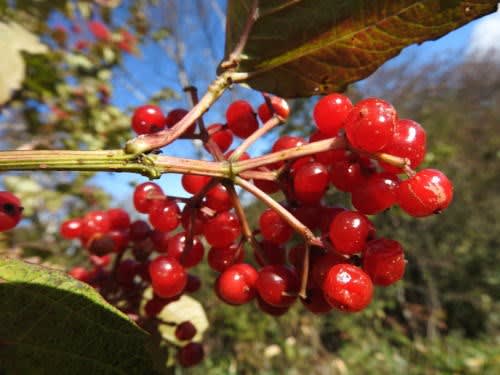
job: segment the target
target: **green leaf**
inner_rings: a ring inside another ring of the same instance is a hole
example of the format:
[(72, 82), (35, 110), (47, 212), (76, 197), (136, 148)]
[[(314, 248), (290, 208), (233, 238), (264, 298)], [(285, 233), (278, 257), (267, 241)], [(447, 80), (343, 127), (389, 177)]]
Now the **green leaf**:
[[(286, 97), (308, 96), (344, 90), (349, 83), (365, 78), (387, 60), (397, 55), (406, 46), (437, 38), (476, 18), (495, 11), (497, 7), (498, 0), (433, 0), (421, 1), (399, 0), (346, 0), (342, 1), (322, 0), (259, 0), (259, 16), (250, 32), (238, 71), (253, 74), (246, 83), (253, 88)], [(236, 47), (250, 11), (253, 0), (228, 0), (225, 60)]]
[(12, 259), (0, 258), (0, 373), (13, 374), (155, 374), (149, 349), (149, 335), (138, 327), (122, 313), (110, 305), (91, 287), (75, 280), (62, 272)]

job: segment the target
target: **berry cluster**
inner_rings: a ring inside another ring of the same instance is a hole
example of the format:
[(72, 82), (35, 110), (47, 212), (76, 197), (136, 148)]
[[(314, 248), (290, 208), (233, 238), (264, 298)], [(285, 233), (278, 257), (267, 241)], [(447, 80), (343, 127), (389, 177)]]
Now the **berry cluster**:
[[(324, 314), (334, 309), (356, 313), (371, 304), (374, 286), (389, 286), (403, 278), (406, 263), (401, 245), (395, 240), (377, 237), (375, 227), (368, 217), (396, 205), (412, 216), (421, 217), (440, 212), (451, 203), (453, 192), (452, 184), (442, 172), (432, 169), (414, 170), (424, 159), (426, 148), (426, 132), (416, 121), (399, 119), (393, 106), (379, 98), (368, 98), (353, 105), (345, 95), (331, 94), (324, 97), (315, 105), (313, 115), (317, 127), (308, 140), (291, 134), (280, 137), (272, 147), (269, 161), (252, 170), (272, 178), (247, 177), (252, 192), (271, 206), (260, 214), (258, 227), (251, 231), (234, 192), (234, 181), (230, 178), (216, 178), (195, 174), (183, 174), (181, 183), (191, 198), (168, 197), (155, 182), (145, 182), (134, 188), (133, 201), (136, 211), (147, 216), (149, 223), (143, 220), (131, 222), (127, 213), (119, 208), (88, 213), (85, 217), (66, 221), (61, 227), (61, 234), (68, 239), (79, 238), (88, 251), (95, 268), (92, 272), (74, 268), (70, 273), (75, 277), (95, 285), (105, 294), (110, 282), (124, 294), (151, 285), (155, 296), (146, 302), (142, 319), (154, 318), (165, 305), (200, 287), (199, 279), (187, 272), (202, 261), (207, 246), (207, 263), (218, 275), (214, 287), (216, 295), (228, 305), (241, 305), (254, 300), (261, 311), (276, 316), (284, 314), (298, 300), (314, 314)], [(237, 166), (253, 160), (243, 149), (229, 150), (234, 138), (248, 139), (259, 129), (259, 118), (269, 130), (290, 114), (285, 100), (275, 97), (267, 97), (256, 113), (248, 102), (239, 99), (227, 108), (225, 124), (213, 124), (206, 129), (205, 146), (218, 161), (233, 163)], [(175, 108), (166, 117), (158, 106), (146, 105), (136, 109), (132, 118), (132, 127), (137, 134), (149, 134), (174, 127), (189, 112)], [(194, 365), (203, 358), (203, 348), (194, 342), (180, 348), (178, 360), (183, 365)], [(350, 193), (353, 209), (325, 204), (323, 198), (329, 189)], [(342, 139), (341, 146), (301, 153), (304, 146), (330, 139)], [(191, 340), (193, 327), (185, 323), (178, 326), (178, 339)], [(137, 301), (128, 300), (127, 311), (140, 314)], [(279, 205), (268, 195), (281, 192), (285, 199)], [(116, 256), (111, 272), (105, 269), (113, 252)], [(304, 243), (296, 245), (294, 231), (305, 238)], [(197, 137), (196, 130), (192, 123), (185, 134)], [(245, 251), (254, 252), (250, 258)]]

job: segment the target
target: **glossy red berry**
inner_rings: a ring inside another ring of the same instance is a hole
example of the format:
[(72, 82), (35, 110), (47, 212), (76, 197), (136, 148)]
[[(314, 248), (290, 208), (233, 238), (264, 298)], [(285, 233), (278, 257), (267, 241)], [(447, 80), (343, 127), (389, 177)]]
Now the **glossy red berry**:
[(230, 104), (226, 112), (226, 116), (227, 124), (229, 128), (234, 134), (240, 138), (246, 138), (258, 129), (258, 122), (252, 107), (247, 101), (242, 100), (238, 100)]
[(181, 215), (181, 223), (185, 231), (188, 231), (192, 230), (194, 235), (202, 234), (203, 230), (204, 223), (210, 218), (204, 211), (194, 208), (190, 208), (189, 206), (185, 205)]
[(385, 172), (386, 173), (377, 173), (372, 175), (365, 179), (364, 183), (352, 191), (351, 199), (354, 207), (360, 212), (367, 215), (372, 215), (383, 211), (389, 208), (396, 203), (397, 193), (399, 182), (399, 178), (393, 174)]
[(288, 118), (290, 110), (288, 103), (282, 98), (275, 96), (271, 96), (270, 99), (272, 111), (266, 101), (258, 107), (258, 115), (261, 121), (264, 123), (270, 120), (274, 112), (275, 113), (284, 119)]
[(98, 234), (103, 234), (108, 232), (111, 228), (111, 223), (108, 215), (106, 211), (90, 211), (83, 217), (82, 222), (82, 231), (81, 236), (89, 239), (94, 236)]
[(222, 124), (213, 124), (208, 127), (207, 131), (211, 140), (216, 144), (223, 153), (227, 151), (230, 147), (233, 141), (233, 133)]
[(215, 216), (204, 223), (203, 234), (210, 245), (216, 247), (224, 247), (229, 246), (241, 235), (241, 229), (239, 221), (236, 216), (236, 215), (228, 211), (224, 211), (219, 213)]
[(267, 265), (259, 271), (259, 276), (257, 280), (256, 287), (260, 297), (267, 303), (273, 306), (282, 307), (290, 306), (296, 299), (298, 294), (300, 285), (298, 276), (295, 269), (282, 265)]
[(170, 238), (168, 242), (167, 253), (168, 256), (174, 258), (180, 262), (185, 268), (189, 268), (194, 266), (200, 263), (203, 258), (204, 254), (204, 249), (203, 245), (200, 240), (196, 237), (192, 237), (192, 242), (189, 250), (187, 252), (186, 246), (187, 232), (180, 232)]
[[(307, 142), (303, 137), (285, 135), (282, 136), (274, 143), (271, 152), (278, 152), (283, 150), (292, 148), (307, 144)], [(279, 161), (266, 166), (271, 169), (276, 169), (284, 165), (285, 163), (284, 161)]]
[(316, 162), (311, 162), (300, 167), (295, 174), (293, 182), (295, 195), (296, 199), (303, 203), (318, 203), (325, 193), (329, 182), (329, 172), (323, 164)]
[(189, 321), (185, 321), (180, 323), (179, 323), (176, 328), (174, 333), (177, 339), (181, 341), (185, 341), (193, 339), (197, 332), (196, 327)]
[(291, 237), (293, 233), (293, 229), (289, 225), (277, 212), (272, 209), (266, 209), (261, 215), (259, 219), (259, 223), (261, 234), (265, 239), (273, 243), (278, 244), (283, 244), (287, 242)]
[(231, 197), (225, 186), (221, 184), (218, 184), (207, 192), (204, 202), (206, 206), (213, 210), (218, 212), (231, 210), (232, 206), (232, 202)]
[(203, 360), (204, 356), (204, 350), (202, 345), (198, 343), (191, 342), (186, 345), (178, 350), (177, 357), (178, 363), (183, 367), (190, 367), (194, 366), (198, 364)]
[[(426, 151), (426, 133), (422, 126), (413, 120), (406, 119), (402, 119), (396, 122), (394, 135), (391, 142), (385, 147), (383, 151), (388, 154), (408, 159), (410, 162), (410, 166), (414, 169), (419, 166), (424, 159)], [(403, 170), (383, 162), (379, 162), (381, 166), (387, 171), (393, 173), (403, 173)]]
[(398, 242), (390, 239), (381, 238), (375, 240), (369, 241), (363, 254), (363, 270), (368, 274), (375, 285), (388, 286), (400, 280), (404, 275), (406, 263), (402, 247)]
[(336, 136), (339, 131), (342, 127), (353, 106), (349, 98), (341, 94), (333, 93), (322, 97), (315, 106), (314, 109), (313, 116), (317, 127), (322, 133), (328, 136)]
[(63, 222), (60, 227), (60, 233), (63, 238), (68, 239), (75, 239), (81, 236), (82, 234), (82, 226), (83, 224), (81, 219), (70, 219)]
[(134, 190), (133, 196), (133, 200), (134, 206), (137, 211), (141, 213), (149, 213), (149, 211), (156, 201), (162, 201), (165, 197), (163, 191), (159, 185), (153, 182), (145, 182), (136, 186)]
[(165, 118), (161, 108), (155, 105), (146, 105), (136, 108), (132, 117), (132, 127), (134, 131), (138, 134), (150, 134), (164, 129), (165, 125)]
[(180, 222), (180, 212), (177, 203), (171, 200), (165, 199), (163, 204), (153, 208), (149, 213), (149, 220), (152, 226), (157, 230), (167, 232), (174, 230), (178, 226)]
[(400, 207), (408, 214), (415, 217), (421, 217), (428, 216), (432, 214), (438, 213), (447, 208), (453, 199), (453, 186), (451, 182), (443, 173), (438, 170), (432, 169), (424, 169), (415, 174), (415, 175), (400, 183), (397, 194), (397, 201)]
[(243, 263), (239, 263), (231, 266), (220, 274), (216, 282), (215, 287), (217, 295), (225, 302), (229, 304), (236, 305), (247, 303), (255, 297), (256, 293), (255, 285), (258, 277), (257, 271), (250, 265)]
[(222, 272), (234, 264), (240, 263), (243, 261), (245, 252), (242, 246), (243, 245), (233, 244), (226, 247), (221, 248), (215, 247), (210, 248), (207, 257), (207, 261), (210, 267), (215, 271)]
[(362, 269), (350, 264), (345, 263), (333, 266), (329, 271), (322, 286), (325, 299), (332, 306), (345, 312), (355, 312), (360, 311), (367, 307), (371, 301), (373, 293), (373, 285), (369, 276)]
[(22, 209), (21, 204), (19, 199), (13, 194), (9, 192), (5, 191), (0, 191), (0, 232), (9, 230), (15, 227), (19, 222), (21, 220), (23, 207)]
[(185, 190), (189, 193), (194, 194), (192, 195), (196, 194), (203, 189), (204, 186), (209, 182), (211, 178), (208, 176), (197, 175), (189, 174), (183, 174), (181, 180), (182, 185)]
[(392, 105), (385, 101), (377, 98), (367, 98), (357, 103), (354, 107), (345, 121), (345, 129), (347, 137), (352, 146), (360, 150), (370, 153), (378, 152), (388, 145), (392, 140), (394, 134), (397, 117), (396, 111)]
[(361, 252), (365, 248), (366, 242), (370, 234), (370, 221), (362, 214), (355, 211), (344, 211), (335, 216), (331, 224), (329, 235), (335, 250), (341, 254), (350, 255)]
[(167, 256), (159, 256), (151, 262), (149, 266), (149, 273), (151, 278), (151, 282), (154, 293), (163, 298), (171, 298), (181, 293), (184, 289), (187, 283), (187, 274), (184, 268), (177, 260)]

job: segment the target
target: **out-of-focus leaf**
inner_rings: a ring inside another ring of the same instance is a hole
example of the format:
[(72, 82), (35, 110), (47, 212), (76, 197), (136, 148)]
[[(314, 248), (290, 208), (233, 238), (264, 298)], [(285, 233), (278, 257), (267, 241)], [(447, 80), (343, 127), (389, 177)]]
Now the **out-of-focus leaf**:
[[(346, 89), (346, 85), (368, 76), (387, 60), (397, 55), (405, 46), (437, 38), (476, 18), (495, 11), (497, 7), (498, 0), (429, 0), (425, 1), (405, 0), (367, 0), (345, 1), (317, 0), (269, 0), (259, 2), (259, 16), (250, 32), (238, 71), (253, 74), (246, 83), (253, 88), (286, 97), (308, 96)], [(236, 46), (246, 22), (253, 0), (228, 0), (225, 55), (226, 59)]]
[(38, 37), (25, 29), (16, 23), (6, 23), (0, 22), (0, 49), (2, 52), (2, 59), (0, 59), (0, 104), (6, 102), (11, 96), (13, 91), (20, 88), (25, 76), (25, 63), (20, 51), (22, 51), (34, 54), (47, 53), (47, 47), (39, 41)]

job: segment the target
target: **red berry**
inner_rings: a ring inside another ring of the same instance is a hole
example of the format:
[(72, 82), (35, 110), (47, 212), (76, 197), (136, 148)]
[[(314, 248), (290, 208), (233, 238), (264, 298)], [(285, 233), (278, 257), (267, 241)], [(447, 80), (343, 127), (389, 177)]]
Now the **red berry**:
[(346, 258), (341, 255), (334, 252), (330, 252), (316, 257), (312, 263), (311, 272), (311, 277), (314, 284), (315, 285), (321, 288), (329, 271), (334, 265), (346, 262)]
[(193, 237), (192, 242), (191, 248), (186, 252), (186, 242), (187, 236), (186, 232), (180, 232), (175, 235), (169, 239), (168, 244), (167, 255), (179, 261), (185, 268), (189, 268), (194, 266), (200, 263), (203, 258), (204, 252), (204, 248), (201, 242), (197, 237)]
[[(292, 148), (307, 144), (307, 142), (304, 138), (296, 136), (292, 136), (284, 135), (277, 140), (273, 145), (272, 152), (278, 152), (283, 150)], [(285, 161), (281, 161), (274, 163), (267, 166), (268, 168), (275, 169), (279, 168), (284, 165)]]
[(185, 346), (179, 349), (177, 355), (177, 359), (179, 363), (182, 367), (190, 367), (194, 366), (198, 364), (202, 361), (204, 357), (204, 353), (203, 346), (198, 343), (191, 342)]
[(313, 116), (318, 129), (327, 136), (336, 136), (343, 125), (345, 120), (353, 107), (349, 98), (341, 94), (333, 93), (320, 99), (314, 109)]
[(185, 293), (193, 293), (197, 291), (201, 288), (201, 281), (198, 277), (194, 275), (188, 274), (188, 278), (186, 286), (184, 290)]
[(307, 309), (315, 314), (324, 314), (332, 310), (334, 308), (327, 301), (324, 296), (323, 290), (319, 288), (312, 288), (307, 290), (306, 295), (308, 296), (305, 298), (299, 298), (303, 304)]
[(106, 211), (90, 211), (83, 217), (82, 222), (82, 237), (90, 238), (98, 234), (103, 234), (108, 232), (111, 228), (111, 223), (108, 215)]
[(137, 220), (133, 222), (132, 222), (130, 226), (129, 232), (130, 240), (135, 242), (139, 242), (144, 240), (148, 238), (151, 234), (152, 230), (148, 223), (142, 220)]
[(219, 213), (214, 217), (205, 222), (203, 230), (203, 234), (210, 245), (216, 247), (224, 247), (229, 246), (241, 235), (241, 229), (239, 221), (236, 216), (236, 215), (228, 211), (224, 211)]
[(359, 186), (364, 184), (364, 181), (366, 177), (364, 174), (361, 166), (358, 162), (349, 160), (346, 159), (334, 162), (331, 167), (330, 174), (330, 182), (339, 190), (346, 192), (351, 192)]
[(81, 219), (71, 219), (63, 222), (60, 227), (60, 233), (63, 238), (68, 239), (75, 239), (81, 236), (82, 232), (82, 228), (83, 224)]
[(433, 169), (424, 169), (415, 174), (415, 175), (400, 183), (397, 195), (397, 200), (400, 207), (411, 216), (418, 217), (428, 216), (432, 214), (438, 213), (447, 208), (451, 202), (453, 197), (453, 186), (450, 180), (440, 171)]
[(261, 298), (258, 295), (256, 299), (257, 301), (257, 305), (260, 310), (265, 313), (269, 315), (277, 317), (280, 316), (284, 315), (290, 308), (290, 306), (280, 307), (275, 306), (271, 305), (266, 302)]
[(244, 249), (241, 245), (233, 244), (226, 247), (221, 248), (215, 247), (210, 248), (207, 257), (207, 261), (210, 267), (216, 271), (222, 272), (232, 265), (243, 262), (245, 251), (244, 253)]
[(332, 242), (336, 250), (341, 254), (350, 255), (361, 252), (365, 247), (367, 239), (370, 233), (370, 221), (362, 214), (355, 211), (344, 211), (335, 216), (331, 224), (329, 235)]
[(100, 21), (89, 21), (87, 25), (89, 30), (94, 36), (96, 39), (104, 41), (109, 41), (111, 38), (111, 34), (107, 26)]
[[(288, 103), (282, 98), (274, 96), (271, 96), (270, 98), (272, 109), (277, 115), (284, 119), (288, 118), (290, 110)], [(266, 101), (258, 107), (258, 115), (261, 121), (264, 123), (270, 120), (273, 114)]]
[(360, 212), (364, 214), (371, 215), (381, 212), (389, 208), (396, 203), (397, 191), (399, 183), (399, 179), (396, 175), (388, 173), (378, 173), (370, 176), (365, 180), (365, 182), (353, 191), (351, 197), (353, 206)]
[(182, 174), (181, 182), (183, 187), (187, 192), (192, 194), (196, 194), (203, 189), (204, 186), (209, 182), (211, 178), (208, 176), (197, 175), (189, 174), (184, 174), (183, 176)]
[(296, 300), (299, 289), (299, 279), (295, 270), (295, 269), (282, 265), (268, 265), (261, 269), (257, 280), (256, 287), (260, 297), (267, 303), (274, 306), (281, 307), (289, 306)]
[(388, 286), (400, 280), (404, 274), (406, 264), (402, 247), (398, 242), (390, 239), (381, 238), (375, 240), (369, 241), (363, 254), (363, 270), (368, 274), (375, 285)]
[(326, 206), (321, 208), (321, 212), (320, 212), (316, 214), (320, 216), (320, 218), (318, 226), (322, 234), (328, 234), (329, 232), (331, 223), (336, 216), (341, 212), (343, 212), (347, 210), (343, 207), (330, 207)]
[[(383, 151), (388, 154), (409, 159), (411, 167), (414, 169), (419, 166), (424, 159), (426, 151), (426, 133), (422, 126), (413, 120), (406, 119), (402, 119), (396, 122), (394, 135), (391, 142), (385, 147)], [(402, 173), (403, 170), (383, 162), (379, 162), (381, 166), (387, 171), (393, 173)]]
[(246, 138), (258, 129), (258, 122), (256, 118), (255, 114), (251, 106), (247, 101), (242, 100), (238, 100), (230, 104), (226, 112), (226, 116), (227, 124), (230, 130), (237, 136), (241, 138)]
[(154, 295), (152, 299), (147, 301), (145, 305), (144, 306), (144, 311), (146, 316), (149, 317), (156, 317), (163, 309), (168, 303), (168, 299), (163, 299), (155, 295)]
[(190, 340), (196, 335), (197, 331), (195, 326), (189, 321), (185, 321), (183, 322), (178, 324), (176, 328), (174, 333), (177, 339), (181, 341), (185, 341)]
[[(335, 149), (314, 154), (314, 158), (319, 162), (327, 166), (332, 164), (337, 161), (345, 160), (346, 150), (344, 149)], [(331, 139), (331, 137), (319, 131), (314, 131), (309, 138), (309, 142), (314, 142), (329, 139)]]
[(287, 258), (286, 251), (284, 247), (278, 244), (274, 243), (264, 240), (259, 243), (259, 249), (254, 252), (255, 258), (259, 265), (263, 266), (273, 264), (278, 264), (285, 265)]
[(358, 267), (346, 263), (333, 266), (328, 273), (323, 284), (323, 290), (324, 296), (329, 304), (336, 308), (346, 312), (355, 312), (360, 311), (367, 307), (371, 301), (373, 293), (373, 285), (368, 275)]
[[(169, 112), (165, 120), (165, 124), (167, 128), (171, 128), (185, 117), (188, 113), (188, 111), (184, 109), (178, 108)], [(193, 134), (195, 131), (196, 127), (196, 123), (194, 123), (190, 125), (185, 134)]]
[(148, 134), (156, 132), (164, 129), (165, 125), (165, 118), (161, 110), (162, 109), (155, 105), (146, 105), (136, 108), (132, 117), (132, 127), (134, 131), (138, 134)]
[(149, 273), (151, 278), (151, 282), (154, 293), (163, 298), (171, 298), (181, 293), (184, 289), (187, 283), (188, 278), (184, 268), (177, 260), (167, 256), (159, 256), (151, 262), (149, 266)]
[(377, 98), (367, 98), (357, 103), (354, 107), (345, 121), (345, 129), (347, 137), (352, 146), (366, 152), (373, 153), (381, 150), (391, 142), (394, 134), (397, 117), (396, 111), (392, 105), (385, 101)]
[(149, 213), (149, 220), (152, 226), (157, 230), (167, 232), (174, 230), (178, 226), (180, 221), (179, 216), (180, 212), (177, 203), (173, 201), (165, 199), (162, 205), (156, 207), (152, 209)]
[(273, 243), (278, 244), (283, 244), (288, 241), (291, 237), (293, 233), (293, 229), (289, 225), (277, 212), (272, 209), (266, 209), (261, 215), (259, 219), (259, 223), (262, 236), (267, 240)]
[(15, 195), (9, 192), (5, 191), (0, 191), (0, 232), (9, 230), (13, 228), (18, 224), (21, 219), (23, 209), (20, 201)]
[(207, 128), (207, 131), (211, 140), (216, 144), (217, 144), (222, 153), (226, 152), (230, 147), (233, 141), (233, 135), (231, 131), (227, 129), (221, 124), (216, 123), (211, 125)]
[(67, 273), (75, 279), (86, 283), (89, 283), (93, 277), (93, 273), (83, 267), (80, 267), (76, 266), (78, 267), (74, 267)]
[(258, 276), (257, 271), (250, 265), (243, 263), (239, 263), (231, 266), (219, 275), (215, 285), (216, 292), (219, 297), (228, 304), (237, 305), (243, 304), (248, 302), (255, 297), (256, 291), (255, 286)]
[(112, 208), (107, 210), (107, 213), (111, 223), (111, 229), (116, 230), (124, 230), (129, 228), (131, 222), (129, 214), (123, 209), (121, 208)]
[[(242, 153), (238, 159), (238, 161), (242, 161), (250, 159), (250, 155), (246, 152)], [(229, 159), (234, 152), (236, 150), (230, 150), (224, 154), (224, 158), (227, 160)]]
[[(204, 211), (194, 208), (192, 208), (187, 205), (185, 205), (181, 215), (181, 222), (183, 227), (185, 231), (192, 230), (194, 235), (202, 234), (203, 230), (204, 223), (210, 218)], [(191, 229), (191, 222), (193, 219), (193, 224)], [(194, 219), (191, 218), (194, 214)]]
[(130, 237), (130, 231), (128, 230), (111, 230), (106, 234), (113, 242), (112, 252), (119, 253), (123, 252), (125, 250), (129, 243)]
[(165, 196), (161, 188), (158, 184), (151, 182), (145, 182), (136, 186), (134, 190), (133, 199), (134, 206), (137, 211), (141, 213), (148, 213), (152, 206), (155, 201), (162, 201), (165, 197)]
[(204, 202), (206, 206), (213, 210), (218, 212), (231, 210), (232, 206), (232, 201), (230, 195), (225, 186), (218, 184), (207, 192)]
[[(279, 191), (280, 189), (279, 184), (275, 181), (258, 179), (254, 179), (253, 182), (256, 187), (268, 194), (273, 194)], [(259, 169), (262, 170), (264, 169)]]
[(300, 167), (295, 174), (293, 184), (294, 182), (294, 190), (297, 200), (304, 203), (317, 203), (320, 201), (327, 189), (329, 180), (329, 172), (323, 164), (316, 162), (311, 162)]

